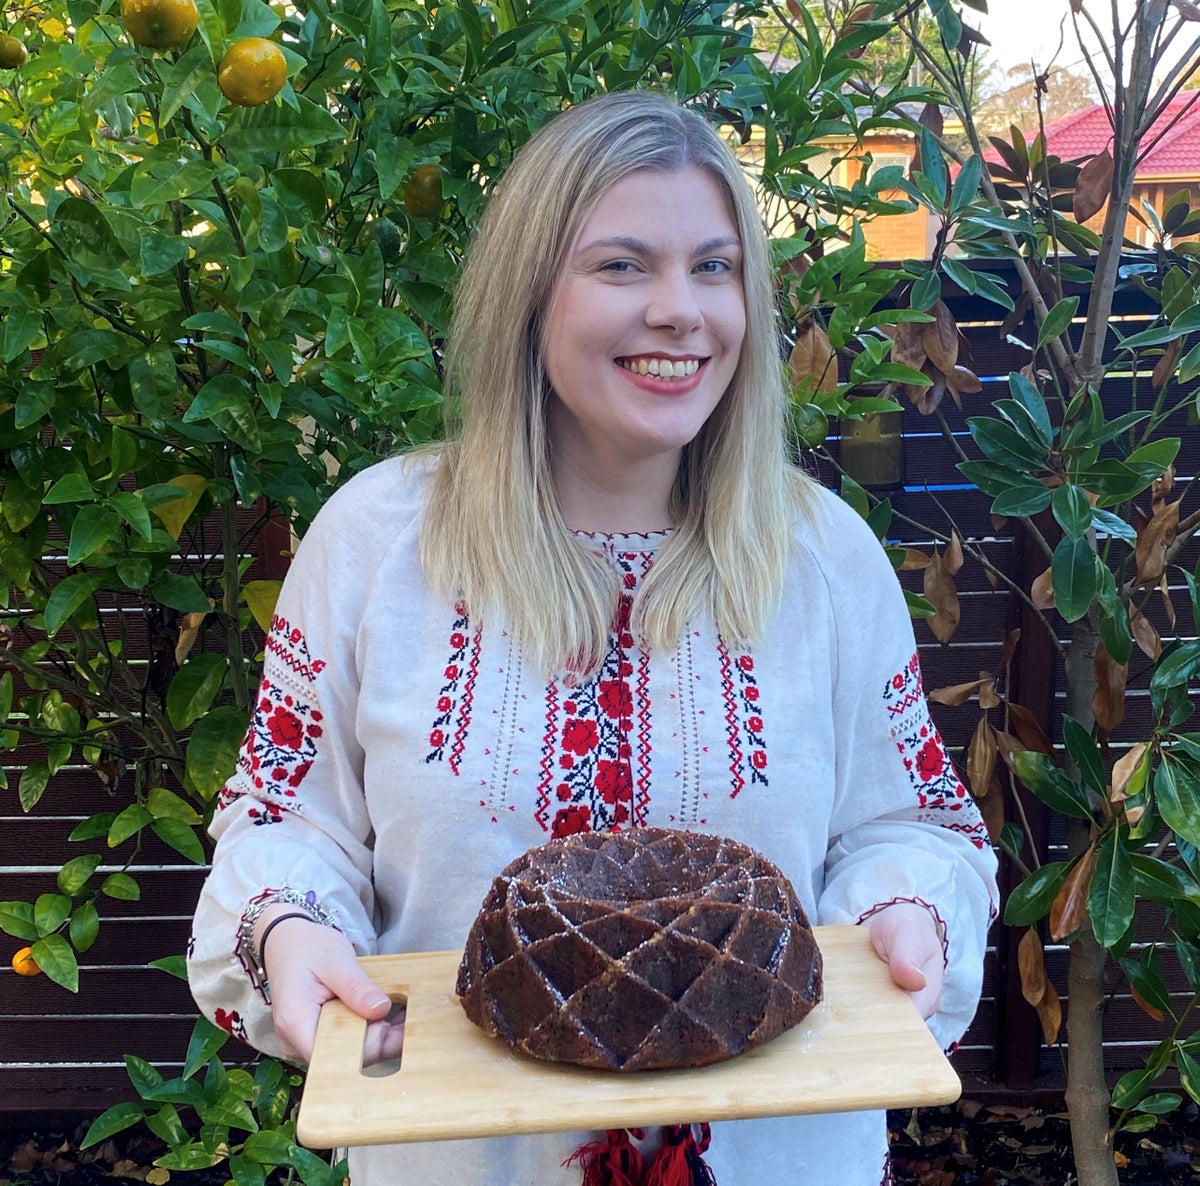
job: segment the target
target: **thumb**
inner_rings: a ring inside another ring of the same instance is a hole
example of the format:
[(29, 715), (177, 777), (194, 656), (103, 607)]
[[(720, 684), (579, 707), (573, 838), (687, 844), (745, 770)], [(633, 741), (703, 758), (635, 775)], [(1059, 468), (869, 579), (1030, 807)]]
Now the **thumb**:
[(326, 982), (327, 988), (350, 1009), (361, 1017), (372, 1020), (385, 1017), (393, 1005), (390, 998), (361, 968), (355, 959), (351, 958), (331, 971)]

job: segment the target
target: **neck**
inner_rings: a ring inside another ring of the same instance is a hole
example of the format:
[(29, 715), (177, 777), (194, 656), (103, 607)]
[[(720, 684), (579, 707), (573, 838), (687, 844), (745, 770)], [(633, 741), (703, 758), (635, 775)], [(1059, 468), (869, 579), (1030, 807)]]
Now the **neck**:
[(594, 463), (586, 466), (568, 463), (566, 459), (556, 459), (554, 477), (561, 513), (569, 528), (573, 530), (613, 533), (647, 533), (671, 527), (670, 501), (677, 477), (679, 456), (655, 457), (638, 464), (624, 466), (619, 470)]

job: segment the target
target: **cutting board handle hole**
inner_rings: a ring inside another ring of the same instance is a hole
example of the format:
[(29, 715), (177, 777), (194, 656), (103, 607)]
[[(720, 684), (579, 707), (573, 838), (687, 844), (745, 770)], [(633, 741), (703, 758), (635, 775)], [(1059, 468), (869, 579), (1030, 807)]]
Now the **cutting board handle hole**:
[(397, 991), (389, 994), (393, 1007), (383, 1019), (368, 1023), (365, 1032), (360, 1067), (360, 1075), (371, 1078), (384, 1078), (395, 1074), (401, 1069), (404, 1028), (407, 1006), (407, 993)]

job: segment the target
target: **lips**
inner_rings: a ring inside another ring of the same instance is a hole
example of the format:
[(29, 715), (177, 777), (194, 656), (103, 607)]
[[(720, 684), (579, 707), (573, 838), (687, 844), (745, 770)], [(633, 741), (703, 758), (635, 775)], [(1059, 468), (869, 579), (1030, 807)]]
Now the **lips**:
[(620, 358), (616, 360), (618, 365), (634, 374), (655, 376), (661, 379), (685, 379), (695, 374), (706, 360), (695, 358), (681, 359), (653, 356), (638, 356), (640, 357)]

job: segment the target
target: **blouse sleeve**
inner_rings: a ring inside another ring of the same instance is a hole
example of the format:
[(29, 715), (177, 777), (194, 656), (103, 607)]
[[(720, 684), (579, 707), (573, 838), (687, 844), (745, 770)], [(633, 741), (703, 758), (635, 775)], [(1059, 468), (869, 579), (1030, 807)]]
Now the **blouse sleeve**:
[(354, 729), (358, 686), (354, 641), (364, 595), (355, 558), (372, 555), (375, 544), (365, 538), (371, 517), (353, 514), (353, 483), (322, 510), (301, 543), (284, 582), (265, 647), (264, 666), (235, 773), (219, 793), (210, 832), (217, 845), (195, 914), (188, 952), (188, 979), (195, 1001), (210, 1020), (266, 1054), (280, 1053), (266, 998), (240, 945), (239, 929), (249, 909), (287, 890), (327, 913), (360, 954), (372, 954), (376, 939), (372, 877), (372, 829), (363, 791), (363, 753)]
[(988, 930), (997, 913), (996, 858), (977, 807), (960, 781), (928, 712), (911, 620), (897, 578), (882, 548), (856, 514), (839, 502), (836, 528), (830, 531), (838, 552), (824, 562), (835, 622), (834, 720), (837, 733), (834, 822), (826, 859), (826, 882), (818, 913), (821, 924), (861, 923), (891, 903), (912, 902), (928, 908), (938, 925), (947, 965), (941, 1007), (928, 1024), (944, 1049), (952, 1048), (965, 1032), (979, 1003)]

